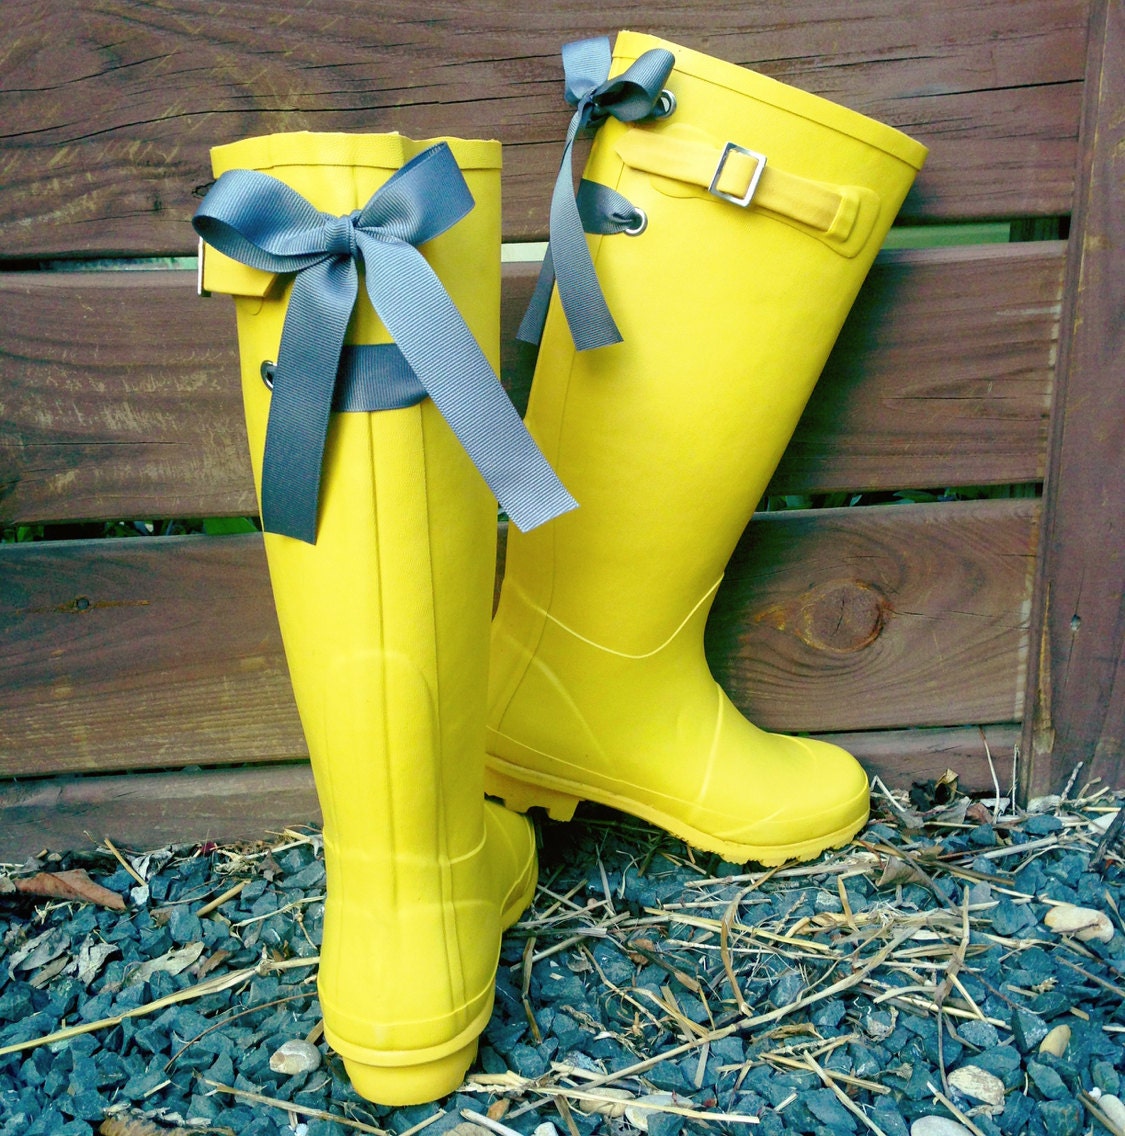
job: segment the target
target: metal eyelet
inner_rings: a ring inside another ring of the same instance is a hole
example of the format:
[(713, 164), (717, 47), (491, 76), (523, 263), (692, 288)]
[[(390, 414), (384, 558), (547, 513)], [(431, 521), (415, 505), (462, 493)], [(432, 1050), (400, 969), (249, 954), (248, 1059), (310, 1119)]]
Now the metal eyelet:
[(675, 111), (677, 104), (676, 98), (673, 92), (666, 88), (661, 91), (658, 102), (654, 110), (652, 117), (657, 118), (665, 118), (671, 115)]
[(632, 224), (622, 230), (625, 235), (633, 237), (640, 235), (647, 229), (648, 223), (648, 217), (644, 210), (634, 206), (634, 220)]
[(276, 368), (276, 363), (269, 360), (265, 360), (261, 363), (260, 370), (260, 375), (265, 386), (272, 391), (274, 383), (274, 376)]

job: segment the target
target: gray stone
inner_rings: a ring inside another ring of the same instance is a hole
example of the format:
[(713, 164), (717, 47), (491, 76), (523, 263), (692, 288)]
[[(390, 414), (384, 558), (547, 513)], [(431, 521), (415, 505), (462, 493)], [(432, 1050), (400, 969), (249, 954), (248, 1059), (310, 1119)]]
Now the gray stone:
[(1027, 1073), (1029, 1078), (1042, 1095), (1053, 1100), (1064, 1099), (1070, 1095), (1069, 1091), (1061, 1076), (1054, 1069), (1043, 1063), (1034, 1060), (1027, 1063)]
[(805, 989), (805, 984), (804, 980), (799, 972), (794, 970), (783, 973), (774, 984), (770, 992), (769, 1001), (772, 1006), (779, 1009), (789, 1005), (796, 1001)]
[(991, 1023), (975, 1019), (962, 1022), (957, 1028), (957, 1033), (962, 1040), (978, 1049), (985, 1050), (999, 1045), (999, 1035), (995, 1027)]
[(838, 913), (843, 911), (842, 904), (838, 896), (835, 892), (827, 891), (818, 891), (814, 902), (814, 906), (817, 913)]
[(1012, 1027), (1014, 1038), (1018, 1047), (1022, 1053), (1026, 1054), (1035, 1050), (1048, 1033), (1050, 1028), (1042, 1018), (1035, 1014), (1021, 1008), (1017, 1008), (1012, 1011)]
[(1008, 1091), (1012, 1090), (1022, 1083), (1023, 1077), (1020, 1054), (1011, 1046), (1005, 1045), (984, 1050), (972, 1057), (972, 1064), (992, 1073), (1000, 1079)]
[(674, 1114), (657, 1112), (649, 1116), (647, 1131), (650, 1136), (678, 1136), (682, 1130), (683, 1118)]
[(1027, 926), (1035, 924), (1035, 918), (1028, 905), (1018, 905), (1005, 897), (991, 913), (991, 920), (995, 933), (1008, 938), (1018, 936)]
[(1072, 999), (1063, 991), (1057, 989), (1043, 992), (1031, 1001), (1029, 1008), (1032, 1012), (1050, 1020), (1068, 1011), (1072, 1005)]
[(995, 830), (991, 824), (983, 823), (977, 825), (969, 834), (968, 840), (969, 846), (985, 848), (994, 846), (997, 842)]
[(514, 1071), (525, 1077), (534, 1079), (541, 1076), (548, 1071), (549, 1065), (548, 1061), (540, 1052), (528, 1045), (521, 1043), (516, 1043), (509, 1052), (508, 1057)]
[(718, 1059), (721, 1064), (741, 1064), (745, 1058), (745, 1048), (741, 1039), (735, 1035), (713, 1041), (710, 1045), (710, 1052), (712, 1056)]
[(269, 1065), (273, 1071), (289, 1076), (294, 1076), (311, 1072), (320, 1067), (322, 1056), (317, 1047), (299, 1038), (292, 1038), (283, 1042), (270, 1056)]
[(999, 1118), (999, 1125), (1002, 1132), (1014, 1136), (1023, 1136), (1029, 1129), (1032, 1117), (1038, 1110), (1036, 1104), (1032, 1099), (1021, 1092), (1009, 1092), (1005, 1102), (1005, 1107)]
[(905, 1120), (892, 1101), (884, 1097), (879, 1097), (870, 1112), (871, 1119), (876, 1123), (886, 1136), (909, 1136), (909, 1130)]
[(115, 992), (105, 992), (92, 998), (79, 1008), (79, 1016), (82, 1021), (89, 1022), (100, 1020), (109, 1016), (115, 1001)]
[(829, 999), (816, 1007), (812, 1012), (812, 1022), (818, 1029), (830, 1031), (835, 1030), (843, 1019), (846, 1012), (846, 1005), (841, 999)]
[(155, 1090), (159, 1086), (169, 1079), (169, 1075), (164, 1069), (164, 1062), (158, 1061), (145, 1071), (136, 1074), (128, 1079), (121, 1090), (122, 1095), (128, 1099), (134, 1101), (142, 1100)]
[(1071, 1100), (1050, 1100), (1040, 1103), (1039, 1110), (1048, 1136), (1080, 1136), (1084, 1129), (1084, 1110), (1078, 1102)]
[(84, 1088), (71, 1094), (65, 1094), (60, 1098), (59, 1107), (67, 1115), (80, 1120), (97, 1121), (104, 1119), (108, 1102), (95, 1090), (91, 1088)]
[(857, 1127), (857, 1121), (851, 1112), (844, 1108), (834, 1093), (829, 1089), (825, 1088), (808, 1093), (801, 1099), (813, 1116), (835, 1132), (855, 1132)]
[(1117, 1071), (1111, 1062), (1096, 1059), (1091, 1066), (1091, 1077), (1094, 1086), (1103, 1092), (1118, 1095), (1120, 1090), (1121, 1080)]
[(689, 1095), (695, 1091), (694, 1081), (684, 1071), (680, 1065), (670, 1062), (663, 1062), (645, 1074), (646, 1079), (650, 1081), (657, 1090), (684, 1095)]
[(178, 944), (203, 941), (203, 929), (201, 921), (186, 904), (177, 904), (171, 908), (166, 928), (173, 941)]
[(595, 960), (609, 981), (617, 986), (626, 986), (632, 984), (636, 971), (635, 965), (618, 949), (604, 942), (595, 945), (592, 951)]
[(585, 990), (581, 981), (576, 975), (564, 970), (557, 969), (548, 971), (540, 982), (540, 994), (544, 1001), (556, 1003), (567, 1003), (579, 1006), (585, 999)]
[(910, 1136), (972, 1136), (970, 1130), (956, 1121), (943, 1115), (935, 1114), (921, 1116), (915, 1120), (910, 1129)]

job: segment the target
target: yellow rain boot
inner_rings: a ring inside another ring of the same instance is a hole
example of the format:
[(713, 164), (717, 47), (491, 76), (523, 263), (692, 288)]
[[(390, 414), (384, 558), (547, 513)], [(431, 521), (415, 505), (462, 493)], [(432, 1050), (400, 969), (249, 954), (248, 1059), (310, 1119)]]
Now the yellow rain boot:
[[(516, 920), (533, 895), (536, 867), (533, 835), (526, 819), (484, 800), (482, 780), (488, 639), (495, 566), (496, 503), (454, 430), (422, 386), (427, 347), (408, 317), (390, 347), (393, 297), (374, 311), (372, 285), (410, 291), (410, 273), (430, 274), (427, 292), (408, 295), (406, 305), (427, 308), (424, 331), (439, 319), (441, 285), (447, 289), (494, 372), (499, 354), (499, 143), (448, 139), (438, 147), (399, 136), (295, 133), (254, 138), (213, 150), (216, 183), (194, 219), (207, 242), (201, 288), (235, 295), (245, 411), (254, 473), (266, 530), (264, 541), (279, 623), (324, 818), (327, 900), (318, 984), (327, 1041), (341, 1054), (357, 1092), (384, 1105), (422, 1103), (450, 1093), (461, 1083), (491, 1011), (501, 931)], [(316, 351), (347, 327), (337, 383), (333, 357), (326, 388), (336, 410), (305, 404), (294, 422), (277, 413), (284, 377), (302, 393), (314, 383), (315, 358), (285, 369), (285, 352)], [(444, 219), (414, 234), (426, 258), (403, 237), (402, 216), (426, 213), (434, 193), (453, 194), (459, 166), (472, 192), (464, 219)], [(324, 452), (308, 464), (309, 437), (292, 442), (323, 409)], [(262, 481), (272, 445), (280, 477), (271, 503)], [(363, 266), (353, 312), (346, 281), (359, 260)], [(310, 473), (319, 485), (310, 498), (289, 487)], [(309, 278), (329, 298), (322, 310), (305, 285)], [(399, 190), (433, 159), (433, 176)], [(471, 366), (467, 356), (452, 362), (455, 375)]]
[[(725, 565), (782, 454), (865, 275), (925, 155), (925, 148), (892, 128), (756, 73), (644, 35), (622, 32), (616, 40), (609, 83), (590, 75), (590, 41), (583, 41), (585, 81), (567, 80), (576, 120), (598, 125), (579, 197), (587, 230), (597, 281), (569, 280), (576, 303), (567, 306), (560, 243), (573, 239), (556, 228), (559, 190), (552, 205), (551, 251), (559, 280), (546, 318), (526, 422), (554, 467), (582, 507), (537, 533), (510, 535), (502, 595), (493, 626), (486, 789), (517, 810), (543, 805), (554, 818), (569, 819), (578, 800), (588, 799), (632, 813), (730, 861), (775, 864), (844, 843), (864, 825), (869, 807), (867, 777), (849, 753), (820, 741), (767, 734), (743, 718), (712, 678), (703, 653), (704, 625)], [(599, 282), (612, 320), (591, 330)], [(630, 103), (638, 85), (647, 86), (648, 117)]]

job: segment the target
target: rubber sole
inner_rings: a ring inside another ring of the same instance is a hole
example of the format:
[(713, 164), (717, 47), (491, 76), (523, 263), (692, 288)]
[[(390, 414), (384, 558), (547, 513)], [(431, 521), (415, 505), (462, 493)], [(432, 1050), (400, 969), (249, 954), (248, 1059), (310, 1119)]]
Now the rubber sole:
[(493, 764), (503, 760), (491, 755), (485, 769), (485, 791), (516, 812), (524, 812), (533, 807), (544, 808), (551, 820), (570, 821), (580, 800), (588, 800), (630, 814), (657, 826), (698, 849), (718, 854), (731, 863), (742, 864), (750, 861), (766, 866), (776, 866), (791, 860), (801, 861), (813, 859), (824, 851), (844, 845), (864, 827), (869, 817), (869, 796), (866, 792), (855, 799), (855, 815), (846, 824), (826, 833), (791, 843), (772, 845), (751, 844), (725, 840), (687, 824), (680, 818), (640, 801), (594, 788), (552, 779), (550, 785), (529, 777), (526, 770), (516, 769), (506, 762), (503, 770)]

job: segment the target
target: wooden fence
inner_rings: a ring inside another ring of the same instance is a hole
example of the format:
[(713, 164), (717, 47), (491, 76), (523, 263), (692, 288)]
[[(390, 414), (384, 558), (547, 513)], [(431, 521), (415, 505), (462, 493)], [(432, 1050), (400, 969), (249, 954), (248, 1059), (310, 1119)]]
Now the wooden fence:
[[(8, 5), (0, 77), (0, 522), (11, 528), (121, 519), (226, 517), (253, 513), (231, 303), (196, 298), (194, 273), (151, 261), (194, 254), (189, 218), (209, 177), (208, 147), (252, 134), (301, 129), (499, 137), (505, 144), (505, 239), (541, 241), (566, 120), (557, 50), (566, 41), (632, 26), (755, 68), (900, 127), (929, 145), (932, 154), (899, 219), (910, 227), (999, 220), (1036, 239), (883, 252), (769, 491), (773, 496), (1014, 485), (1009, 497), (762, 513), (747, 530), (721, 591), (707, 635), (713, 667), (739, 705), (764, 727), (838, 736), (886, 783), (901, 785), (955, 768), (970, 788), (1058, 792), (1074, 771), (1119, 783), (1125, 754), (1125, 549), (1120, 522), (1125, 486), (1125, 18), (1120, 4), (1096, 0), (793, 1), (782, 9), (767, 1), (581, 7), (552, 0), (523, 12), (497, 0), (429, 6), (337, 0), (216, 6), (204, 0), (16, 0)], [(317, 814), (257, 535), (11, 541), (0, 548), (0, 856), (86, 843), (107, 834), (126, 842), (252, 836)], [(512, 338), (536, 269), (516, 262), (504, 273), (504, 378), (518, 404), (525, 400), (534, 358)]]

